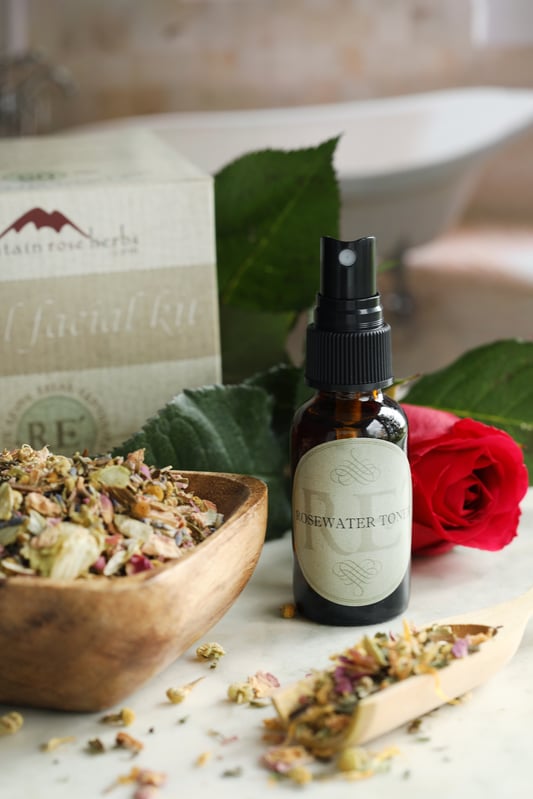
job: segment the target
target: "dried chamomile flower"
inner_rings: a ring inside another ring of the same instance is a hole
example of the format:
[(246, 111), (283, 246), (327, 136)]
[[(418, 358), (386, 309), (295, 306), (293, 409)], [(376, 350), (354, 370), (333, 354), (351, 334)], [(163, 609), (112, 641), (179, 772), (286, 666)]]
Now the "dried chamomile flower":
[(196, 650), (197, 657), (211, 662), (210, 667), (215, 668), (221, 658), (227, 653), (222, 646), (216, 642), (210, 642), (208, 643), (204, 643), (198, 646)]
[(361, 747), (351, 747), (342, 750), (337, 759), (337, 765), (340, 771), (346, 772), (351, 771), (358, 771), (362, 772), (367, 771), (370, 767), (371, 761), (371, 757), (367, 750)]
[(418, 717), (411, 720), (408, 724), (406, 729), (408, 734), (414, 734), (419, 732), (423, 722), (422, 718)]
[(127, 707), (122, 709), (117, 713), (112, 713), (104, 715), (100, 720), (104, 723), (112, 725), (117, 725), (128, 726), (132, 724), (135, 719), (135, 714), (133, 710)]
[(23, 717), (19, 712), (13, 711), (0, 717), (0, 735), (13, 734), (19, 731), (23, 725), (24, 721)]
[(63, 737), (54, 737), (50, 738), (46, 743), (41, 744), (40, 749), (45, 752), (51, 752), (66, 744), (75, 742), (76, 738), (72, 736), (67, 736)]
[(253, 686), (248, 682), (243, 683), (233, 683), (228, 688), (227, 694), (229, 700), (238, 704), (250, 703), (255, 697)]
[(170, 688), (166, 691), (166, 695), (170, 702), (174, 704), (178, 704), (184, 701), (189, 694), (198, 682), (202, 681), (205, 677), (200, 677), (195, 680), (184, 685), (178, 688)]

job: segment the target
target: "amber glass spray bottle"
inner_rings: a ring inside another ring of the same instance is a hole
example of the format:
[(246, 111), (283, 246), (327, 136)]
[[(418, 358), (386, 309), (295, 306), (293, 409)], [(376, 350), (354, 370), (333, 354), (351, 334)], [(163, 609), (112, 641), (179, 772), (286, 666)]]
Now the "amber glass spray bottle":
[(327, 237), (321, 239), (321, 278), (313, 324), (308, 326), (306, 352), (306, 381), (318, 392), (294, 414), (291, 438), (291, 454), (293, 481), (292, 504), (294, 563), (293, 587), (296, 606), (305, 617), (323, 624), (353, 626), (379, 623), (402, 613), (408, 604), (410, 573), (411, 521), (411, 478), (406, 454), (407, 424), (402, 408), (382, 391), (392, 384), (390, 326), (383, 321), (381, 302), (376, 287), (375, 240), (371, 236), (347, 243)]

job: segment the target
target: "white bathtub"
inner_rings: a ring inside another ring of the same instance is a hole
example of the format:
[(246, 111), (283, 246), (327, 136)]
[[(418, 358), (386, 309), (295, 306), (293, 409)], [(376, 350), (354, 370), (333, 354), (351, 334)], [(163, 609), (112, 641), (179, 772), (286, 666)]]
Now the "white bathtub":
[(135, 125), (157, 130), (161, 137), (207, 171), (214, 173), (231, 160), (247, 152), (267, 147), (289, 149), (316, 144), (342, 133), (334, 160), (340, 181), (342, 201), (341, 234), (345, 239), (363, 235), (376, 235), (380, 254), (384, 257), (429, 241), (450, 227), (462, 213), (482, 168), (491, 156), (533, 125), (533, 91), (501, 88), (464, 88), (393, 98), (365, 100), (337, 104), (281, 109), (175, 113), (125, 118), (90, 126), (93, 130)]

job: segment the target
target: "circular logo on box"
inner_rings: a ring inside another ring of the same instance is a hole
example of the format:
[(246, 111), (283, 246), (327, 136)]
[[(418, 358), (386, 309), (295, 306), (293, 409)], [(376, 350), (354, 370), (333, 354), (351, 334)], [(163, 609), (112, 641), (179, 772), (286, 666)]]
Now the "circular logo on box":
[(56, 454), (71, 455), (77, 451), (87, 450), (93, 453), (97, 438), (97, 424), (93, 415), (87, 405), (75, 397), (63, 395), (50, 395), (33, 401), (22, 413), (17, 424), (16, 437), (18, 441), (30, 444), (35, 450), (47, 446)]
[(108, 409), (105, 407), (95, 391), (82, 385), (77, 385), (68, 379), (33, 384), (29, 390), (19, 389), (18, 395), (11, 406), (7, 408), (0, 430), (1, 446), (11, 450), (27, 443), (35, 449), (40, 449), (46, 445), (54, 453), (70, 456), (77, 451), (82, 452), (86, 449), (91, 456), (108, 449), (110, 445), (111, 420)]

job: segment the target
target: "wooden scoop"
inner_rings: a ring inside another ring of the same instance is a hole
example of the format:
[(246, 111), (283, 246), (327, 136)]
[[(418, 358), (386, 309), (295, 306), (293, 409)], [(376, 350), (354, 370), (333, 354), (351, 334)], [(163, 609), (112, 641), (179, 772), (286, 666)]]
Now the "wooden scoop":
[[(439, 624), (450, 625), (457, 637), (486, 632), (490, 632), (491, 628), (497, 628), (497, 633), (481, 644), (479, 651), (452, 661), (450, 665), (441, 669), (435, 674), (425, 674), (407, 678), (361, 700), (355, 710), (346, 736), (342, 741), (343, 747), (362, 744), (396, 728), (462, 695), (486, 681), (512, 658), (519, 646), (527, 623), (533, 612), (533, 588), (526, 593), (510, 601), (491, 607), (440, 621)], [(285, 721), (298, 706), (300, 698), (310, 691), (315, 678), (311, 677), (277, 692), (272, 699), (278, 713)]]

